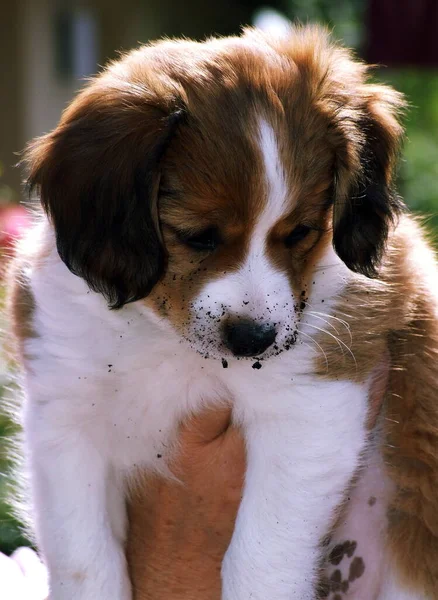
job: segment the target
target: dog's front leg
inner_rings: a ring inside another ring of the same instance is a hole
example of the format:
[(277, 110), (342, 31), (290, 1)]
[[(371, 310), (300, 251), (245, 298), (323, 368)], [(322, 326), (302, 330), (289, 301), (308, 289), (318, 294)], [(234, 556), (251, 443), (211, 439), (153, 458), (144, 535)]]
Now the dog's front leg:
[(315, 382), (313, 385), (295, 386), (293, 394), (288, 393), (274, 400), (256, 401), (253, 407), (248, 401), (237, 416), (244, 428), (247, 445), (247, 472), (244, 493), (236, 524), (234, 535), (223, 564), (223, 600), (314, 600), (315, 586), (321, 554), (321, 542), (328, 531), (337, 508), (342, 501), (346, 489), (359, 462), (360, 454), (365, 442), (366, 387), (347, 382), (341, 383)]
[(50, 600), (130, 600), (131, 594), (124, 553), (123, 542), (125, 520), (123, 490), (111, 470), (103, 445), (98, 442), (105, 438), (92, 428), (84, 429), (54, 422), (55, 407), (48, 408), (46, 404), (28, 411), (25, 427), (25, 434), (29, 459), (37, 541), (49, 571)]

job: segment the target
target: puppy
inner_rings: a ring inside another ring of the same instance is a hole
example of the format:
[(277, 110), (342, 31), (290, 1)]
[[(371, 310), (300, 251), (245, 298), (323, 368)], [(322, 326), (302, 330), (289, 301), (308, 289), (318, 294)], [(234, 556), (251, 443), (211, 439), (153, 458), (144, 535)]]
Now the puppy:
[[(44, 213), (15, 261), (10, 305), (24, 373), (24, 431), (38, 544), (50, 571), (51, 600), (130, 600), (131, 592), (124, 554), (126, 531), (125, 503), (129, 482), (138, 468), (171, 476), (166, 465), (179, 422), (192, 412), (232, 399), (234, 421), (242, 428), (247, 448), (246, 482), (233, 537), (223, 563), (223, 600), (313, 600), (319, 595), (335, 600), (431, 600), (438, 597), (438, 370), (438, 278), (435, 258), (393, 188), (394, 167), (403, 131), (397, 118), (404, 101), (392, 88), (367, 82), (367, 69), (317, 27), (292, 28), (287, 38), (275, 39), (251, 29), (239, 37), (193, 41), (164, 41), (139, 48), (115, 62), (89, 83), (65, 111), (57, 128), (31, 145), (27, 154), (30, 187), (38, 191)], [(383, 405), (369, 402), (375, 385), (386, 390)], [(317, 585), (326, 556), (322, 585)]]

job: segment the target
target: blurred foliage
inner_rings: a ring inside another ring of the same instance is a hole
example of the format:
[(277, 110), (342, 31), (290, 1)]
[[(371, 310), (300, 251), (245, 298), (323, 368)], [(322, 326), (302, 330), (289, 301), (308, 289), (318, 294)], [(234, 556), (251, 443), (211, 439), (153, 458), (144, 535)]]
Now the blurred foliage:
[[(11, 478), (10, 478), (12, 466), (10, 459), (9, 461), (8, 443), (16, 432), (16, 428), (4, 414), (0, 414), (0, 442), (3, 441), (0, 445), (0, 551), (9, 554), (17, 547), (30, 544), (22, 533), (21, 525), (12, 513), (8, 500), (10, 492)], [(1, 392), (2, 396), (4, 392), (2, 388)]]
[(380, 70), (379, 79), (392, 85), (397, 89), (405, 94), (409, 104), (404, 121), (406, 129), (406, 138), (399, 173), (399, 191), (411, 209), (429, 217), (427, 221), (427, 227), (433, 233), (435, 240), (438, 240), (438, 72), (405, 70)]
[(336, 38), (343, 41), (346, 46), (358, 49), (363, 46), (364, 38), (364, 25), (366, 9), (366, 0), (287, 0), (287, 15), (290, 20), (294, 21), (298, 21), (304, 24), (317, 22), (325, 24), (331, 30)]
[[(5, 357), (6, 353), (2, 347), (0, 351), (0, 551), (8, 554), (18, 547), (29, 544), (22, 532), (22, 526), (14, 515), (9, 501), (15, 484), (13, 476), (13, 462), (12, 458), (14, 455), (12, 442), (19, 429), (17, 425), (8, 416), (8, 411), (6, 410), (7, 398), (11, 398), (13, 383), (10, 374), (10, 364)], [(4, 284), (0, 282), (0, 331), (6, 331), (4, 319), (5, 289)], [(0, 252), (0, 263), (4, 264), (5, 258)]]

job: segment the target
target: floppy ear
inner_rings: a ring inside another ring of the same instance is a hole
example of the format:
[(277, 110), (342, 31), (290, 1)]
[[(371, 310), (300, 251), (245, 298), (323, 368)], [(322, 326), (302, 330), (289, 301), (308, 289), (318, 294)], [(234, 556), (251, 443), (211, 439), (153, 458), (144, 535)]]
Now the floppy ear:
[[(384, 250), (389, 228), (403, 209), (404, 205), (393, 188), (393, 174), (403, 131), (397, 117), (404, 103), (401, 95), (387, 86), (365, 84), (358, 92), (356, 97), (362, 105), (352, 109), (360, 115), (355, 125), (359, 130), (359, 141), (355, 167), (346, 164), (336, 173), (333, 230), (333, 242), (335, 250), (348, 267), (352, 270), (370, 277), (375, 276)], [(346, 137), (354, 136), (351, 132), (345, 133)]]
[(108, 81), (101, 77), (82, 92), (64, 113), (58, 126), (53, 132), (37, 140), (29, 148), (26, 160), (30, 166), (29, 186), (38, 188), (43, 207), (53, 222), (59, 255), (71, 271), (85, 280), (92, 289), (103, 294), (112, 308), (119, 308), (125, 304), (147, 296), (165, 269), (166, 256), (161, 241), (158, 221), (157, 200), (160, 176), (159, 165), (182, 114), (178, 109), (157, 105), (144, 89), (129, 82), (116, 79)]

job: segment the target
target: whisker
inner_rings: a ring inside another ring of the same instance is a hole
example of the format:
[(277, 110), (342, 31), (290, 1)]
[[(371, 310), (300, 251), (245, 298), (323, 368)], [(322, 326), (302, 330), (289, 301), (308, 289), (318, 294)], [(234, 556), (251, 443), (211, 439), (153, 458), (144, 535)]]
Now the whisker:
[[(301, 332), (297, 326), (297, 330), (300, 334), (301, 335), (305, 336), (310, 339), (310, 341), (316, 345), (319, 349), (323, 355), (325, 360), (326, 366), (326, 370), (328, 373), (329, 369), (328, 359), (324, 350), (316, 340), (315, 340), (309, 335), (302, 331)], [(307, 347), (311, 347), (307, 344), (306, 345)]]
[(341, 351), (343, 346), (351, 356), (355, 364), (356, 370), (357, 368), (357, 362), (353, 353), (349, 347), (341, 340), (329, 332), (312, 324), (306, 323), (306, 325), (323, 333), (333, 338), (338, 344), (341, 348)]
[[(343, 312), (337, 309), (336, 310), (336, 314), (344, 316), (346, 318), (351, 319), (356, 318), (359, 316), (366, 317), (366, 314), (357, 313), (356, 312), (354, 316), (351, 314)], [(312, 302), (308, 301), (305, 305), (312, 310), (313, 306)], [(334, 316), (326, 313), (319, 313), (335, 319), (339, 318)], [(345, 321), (346, 324), (349, 328), (349, 323)], [(342, 321), (342, 319), (339, 319), (340, 320)]]
[[(348, 329), (350, 329), (350, 326), (348, 322), (335, 316), (330, 314), (312, 310), (312, 311), (314, 314), (323, 316), (328, 318), (333, 319), (339, 322), (343, 325)], [(311, 304), (308, 305), (311, 307)]]
[(314, 316), (313, 317), (322, 321), (327, 325), (331, 327), (335, 331), (338, 336), (339, 334), (339, 332), (334, 325), (329, 322), (328, 320), (317, 314), (312, 311), (309, 311), (306, 313), (312, 316)]
[(333, 338), (337, 343), (342, 352), (343, 353), (344, 353), (343, 348), (341, 344), (339, 339), (334, 335), (322, 328), (316, 326), (309, 323), (306, 323), (304, 324), (323, 333)]
[(339, 335), (339, 333), (337, 329), (331, 324), (326, 320), (322, 318), (324, 317), (331, 318), (337, 321), (345, 327), (345, 328), (348, 332), (350, 340), (350, 345), (352, 342), (352, 335), (349, 323), (332, 315), (330, 315), (326, 313), (322, 313), (315, 311), (310, 310), (308, 313), (309, 314), (324, 321), (335, 330), (338, 335)]

